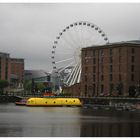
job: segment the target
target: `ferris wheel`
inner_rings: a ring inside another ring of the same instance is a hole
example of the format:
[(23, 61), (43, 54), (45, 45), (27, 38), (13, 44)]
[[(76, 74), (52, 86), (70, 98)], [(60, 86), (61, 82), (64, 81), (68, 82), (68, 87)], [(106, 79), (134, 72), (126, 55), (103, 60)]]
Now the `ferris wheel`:
[(109, 41), (105, 33), (96, 25), (92, 23), (85, 21), (79, 21), (81, 22), (76, 22), (69, 25), (60, 32), (53, 43), (52, 50), (52, 54), (51, 59), (52, 57), (53, 73), (56, 73), (54, 74), (59, 75), (59, 77), (63, 82), (66, 85), (70, 86), (80, 82), (81, 74), (81, 49), (87, 47), (92, 46), (103, 45), (109, 43)]

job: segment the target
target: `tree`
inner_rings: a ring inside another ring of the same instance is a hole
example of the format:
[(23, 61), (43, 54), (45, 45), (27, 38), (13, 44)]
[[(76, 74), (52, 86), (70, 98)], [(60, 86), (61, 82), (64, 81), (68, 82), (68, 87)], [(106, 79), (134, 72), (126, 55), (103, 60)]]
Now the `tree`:
[(7, 80), (0, 80), (0, 93), (3, 94), (4, 92), (4, 88), (8, 87), (9, 84)]
[(26, 80), (24, 83), (24, 89), (28, 91), (31, 91), (32, 87), (32, 81), (30, 80)]
[(42, 91), (45, 87), (46, 86), (42, 83), (37, 83), (37, 89), (40, 91)]

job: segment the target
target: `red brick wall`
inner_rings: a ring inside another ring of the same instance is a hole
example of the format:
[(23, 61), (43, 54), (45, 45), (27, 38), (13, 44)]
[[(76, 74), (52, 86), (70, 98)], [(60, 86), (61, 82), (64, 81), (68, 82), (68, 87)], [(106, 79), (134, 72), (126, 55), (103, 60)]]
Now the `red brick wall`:
[(80, 96), (81, 87), (80, 83), (76, 83), (78, 84), (75, 84), (69, 87), (65, 87), (63, 88), (63, 92), (66, 94), (71, 94), (73, 96)]
[(22, 59), (11, 59), (11, 74), (14, 74), (18, 76), (19, 78), (19, 82), (23, 82), (23, 77), (24, 79), (23, 75), (24, 77), (24, 60)]
[[(139, 47), (134, 44), (125, 44), (124, 43), (117, 45), (113, 44), (110, 46), (106, 45), (106, 46), (95, 47), (91, 47), (82, 49), (82, 71), (81, 80), (82, 78), (81, 85), (81, 94), (84, 95), (92, 96), (96, 96), (101, 94), (101, 87), (103, 84), (104, 88), (102, 93), (107, 94), (117, 95), (117, 91), (116, 88), (118, 84), (123, 83), (123, 95), (128, 95), (129, 86), (134, 85), (138, 85), (140, 80), (140, 56), (139, 58), (140, 50), (140, 45)], [(134, 73), (133, 71), (134, 77), (134, 81), (131, 80), (131, 74), (132, 74), (131, 70), (132, 64), (134, 64)], [(111, 84), (115, 85), (111, 93), (110, 91), (110, 84)], [(132, 56), (136, 57), (135, 58), (135, 62), (133, 63), (132, 62)], [(135, 49), (135, 53), (133, 54), (131, 53), (133, 47)], [(110, 63), (110, 57), (112, 57), (112, 63)], [(112, 73), (112, 81), (110, 80), (110, 76)], [(110, 53), (110, 49), (112, 49), (112, 56)], [(103, 80), (100, 79), (103, 74)], [(94, 84), (95, 86), (95, 94), (94, 91)], [(95, 64), (94, 63), (94, 59), (96, 59)], [(112, 66), (112, 72), (110, 72), (111, 68)], [(94, 80), (94, 76), (92, 75), (95, 75), (95, 82)], [(95, 50), (95, 56), (93, 53)], [(95, 72), (94, 74), (94, 70), (95, 68)]]
[(1, 60), (0, 61), (1, 61), (0, 68), (0, 79), (5, 80), (6, 80), (10, 81), (10, 74), (11, 70), (10, 67), (10, 59), (7, 53), (7, 56), (2, 55), (1, 57), (0, 55)]

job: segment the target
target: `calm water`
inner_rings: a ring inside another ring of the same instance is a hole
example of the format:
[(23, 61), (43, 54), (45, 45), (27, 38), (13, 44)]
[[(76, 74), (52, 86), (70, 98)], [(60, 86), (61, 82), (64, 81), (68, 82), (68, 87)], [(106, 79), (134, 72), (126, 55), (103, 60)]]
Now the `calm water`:
[(99, 137), (106, 136), (140, 136), (140, 112), (127, 112), (116, 111), (112, 112), (106, 111), (97, 111), (89, 109), (85, 109), (76, 107), (35, 107), (15, 106), (14, 104), (10, 103), (11, 104), (0, 104), (0, 136), (3, 137), (94, 137), (101, 136)]

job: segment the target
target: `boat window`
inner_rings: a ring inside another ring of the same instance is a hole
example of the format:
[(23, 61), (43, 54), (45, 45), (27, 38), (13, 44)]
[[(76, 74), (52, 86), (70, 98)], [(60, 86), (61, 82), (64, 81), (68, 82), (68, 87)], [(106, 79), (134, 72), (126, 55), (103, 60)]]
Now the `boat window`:
[(56, 103), (55, 100), (54, 103)]
[(76, 100), (72, 101), (75, 102), (75, 101)]
[(45, 102), (46, 104), (48, 103), (46, 102)]
[(67, 100), (66, 101), (67, 103)]

